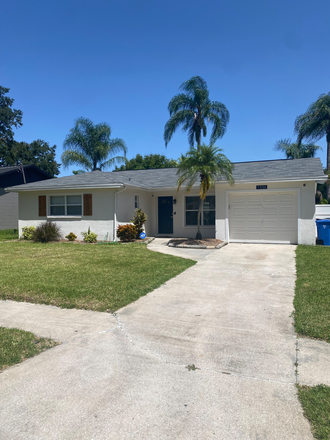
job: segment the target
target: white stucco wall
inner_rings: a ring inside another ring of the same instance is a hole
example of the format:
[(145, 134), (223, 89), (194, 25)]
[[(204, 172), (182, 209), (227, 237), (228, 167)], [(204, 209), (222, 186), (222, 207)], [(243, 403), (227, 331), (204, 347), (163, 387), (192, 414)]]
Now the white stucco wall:
[[(262, 182), (261, 185), (267, 185), (267, 190), (272, 190), (277, 189), (281, 190), (290, 189), (296, 189), (298, 196), (298, 243), (300, 244), (315, 245), (315, 182), (308, 181), (306, 182), (288, 182), (274, 183)], [(259, 191), (255, 189), (258, 183), (250, 183), (246, 184), (235, 184), (231, 186), (228, 184), (216, 184), (216, 238), (223, 240), (227, 240), (227, 222), (226, 220), (228, 200), (226, 200), (226, 195), (228, 191)]]
[[(185, 195), (198, 196), (198, 190), (192, 190), (189, 195), (183, 190), (178, 191), (175, 189), (156, 191), (149, 191), (126, 189), (123, 191), (119, 191), (117, 195), (116, 207), (117, 215), (117, 224), (123, 224), (128, 223), (134, 214), (134, 196), (139, 195), (140, 208), (147, 213), (148, 219), (145, 225), (145, 231), (148, 236), (161, 236), (158, 231), (158, 197), (165, 196), (171, 196), (177, 201), (173, 206), (173, 237), (195, 237), (197, 230), (197, 226), (185, 226)], [(204, 238), (214, 238), (215, 234), (215, 226), (202, 226), (201, 231)], [(214, 195), (214, 191), (210, 190), (208, 195)]]
[[(63, 237), (72, 232), (77, 235), (78, 239), (82, 240), (81, 231), (87, 231), (90, 226), (90, 230), (98, 235), (98, 240), (103, 240), (108, 233), (108, 240), (114, 241), (114, 195), (116, 190), (112, 189), (94, 189), (92, 190), (78, 190), (54, 191), (32, 192), (23, 192), (19, 193), (19, 231), (21, 235), (22, 226), (37, 226), (41, 223), (47, 220), (54, 221), (60, 228)], [(57, 217), (53, 216), (41, 217), (38, 216), (38, 197), (41, 195), (47, 195), (47, 212), (49, 215), (49, 196), (54, 195), (83, 195), (84, 193), (92, 194), (92, 216), (82, 216), (78, 218), (68, 217)]]
[[(151, 193), (152, 201), (152, 220), (149, 226), (151, 235), (156, 236), (161, 236), (158, 232), (158, 197), (165, 196), (172, 196), (176, 200), (176, 204), (173, 205), (173, 236), (178, 238), (181, 237), (193, 238), (196, 236), (197, 226), (185, 226), (185, 196), (199, 196), (198, 190), (193, 190), (188, 194), (183, 190), (178, 191), (174, 189), (171, 190), (155, 191)], [(215, 238), (215, 226), (201, 226), (201, 232), (203, 237), (208, 238)], [(215, 195), (214, 190), (210, 190), (207, 195)]]

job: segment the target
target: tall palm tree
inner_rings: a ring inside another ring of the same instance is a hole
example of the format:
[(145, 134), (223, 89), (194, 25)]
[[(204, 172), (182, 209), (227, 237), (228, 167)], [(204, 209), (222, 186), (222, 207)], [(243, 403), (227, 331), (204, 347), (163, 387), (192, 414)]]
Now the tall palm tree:
[[(76, 120), (74, 126), (66, 137), (64, 143), (64, 151), (61, 158), (65, 168), (71, 165), (77, 165), (81, 166), (88, 171), (97, 170), (101, 170), (116, 164), (124, 163), (127, 150), (124, 140), (119, 138), (110, 139), (111, 131), (111, 127), (106, 123), (95, 124), (89, 119), (81, 117)], [(117, 156), (109, 158), (109, 156), (113, 156), (120, 152), (125, 156)]]
[(206, 123), (211, 122), (213, 126), (210, 138), (210, 144), (214, 144), (216, 140), (220, 138), (225, 134), (230, 115), (225, 105), (217, 101), (211, 101), (209, 98), (209, 92), (205, 80), (199, 76), (195, 76), (184, 82), (179, 88), (185, 92), (178, 94), (172, 98), (168, 106), (170, 117), (164, 128), (164, 136), (165, 146), (167, 146), (177, 128), (183, 124), (182, 130), (188, 131), (188, 139), (190, 147), (194, 146), (195, 140), (198, 148), (201, 143), (201, 136), (207, 136), (207, 127)]
[(297, 142), (300, 144), (304, 138), (310, 141), (317, 141), (326, 136), (327, 148), (327, 169), (330, 170), (330, 91), (329, 93), (320, 95), (318, 99), (310, 105), (305, 113), (297, 117), (295, 123), (295, 131), (298, 136)]
[(212, 144), (208, 145), (202, 144), (204, 145), (198, 145), (197, 148), (193, 147), (190, 148), (186, 155), (181, 155), (179, 161), (177, 174), (178, 176), (178, 191), (182, 185), (186, 183), (186, 191), (189, 193), (193, 185), (199, 180), (199, 192), (200, 200), (198, 214), (196, 239), (202, 240), (202, 235), (200, 231), (200, 222), (203, 203), (207, 195), (208, 190), (215, 185), (215, 179), (224, 176), (232, 185), (234, 181), (232, 175), (233, 165), (225, 155), (221, 153), (223, 150)]
[(322, 148), (318, 146), (313, 143), (304, 144), (292, 143), (290, 139), (280, 139), (275, 145), (274, 149), (277, 151), (281, 151), (285, 154), (287, 159), (293, 159), (306, 158), (315, 157), (316, 151), (318, 150), (322, 150)]

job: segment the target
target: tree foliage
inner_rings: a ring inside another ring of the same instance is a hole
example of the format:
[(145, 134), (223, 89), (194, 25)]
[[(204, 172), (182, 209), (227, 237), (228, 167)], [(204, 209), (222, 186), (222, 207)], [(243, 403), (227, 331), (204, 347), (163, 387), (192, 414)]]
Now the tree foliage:
[(165, 146), (167, 146), (173, 135), (179, 126), (182, 126), (182, 130), (188, 132), (188, 138), (189, 144), (192, 148), (196, 140), (197, 147), (201, 144), (201, 136), (205, 137), (207, 134), (207, 125), (210, 121), (213, 125), (213, 127), (210, 138), (210, 143), (212, 144), (224, 135), (230, 118), (229, 112), (223, 103), (209, 100), (209, 92), (205, 80), (199, 76), (195, 76), (181, 84), (180, 88), (184, 93), (180, 93), (173, 97), (168, 106), (170, 117), (165, 126), (164, 131), (164, 136)]
[[(14, 135), (13, 128), (19, 128), (22, 124), (22, 116), (23, 114), (21, 110), (13, 109), (12, 106), (15, 100), (6, 96), (11, 89), (0, 86), (0, 148), (3, 148), (4, 145), (8, 145), (14, 140)], [(0, 160), (1, 162), (1, 155)]]
[(224, 176), (231, 185), (234, 181), (232, 175), (233, 166), (227, 157), (223, 154), (221, 149), (214, 145), (206, 145), (204, 144), (197, 147), (191, 147), (186, 155), (181, 155), (177, 172), (178, 178), (178, 191), (182, 185), (186, 184), (186, 191), (189, 193), (193, 185), (199, 180), (199, 192), (200, 200), (198, 216), (198, 228), (196, 236), (196, 239), (203, 239), (200, 230), (200, 219), (203, 201), (205, 200), (208, 190), (214, 186), (216, 178)]
[(5, 147), (0, 150), (0, 164), (3, 166), (9, 166), (21, 164), (26, 165), (31, 164), (37, 166), (52, 177), (57, 176), (60, 172), (60, 164), (57, 163), (55, 159), (56, 155), (56, 145), (50, 147), (48, 143), (39, 139), (30, 143), (13, 141), (10, 147)]
[[(71, 129), (64, 142), (64, 152), (62, 155), (62, 162), (65, 167), (72, 165), (79, 165), (88, 171), (100, 169), (101, 170), (120, 163), (125, 162), (125, 158), (127, 150), (124, 140), (119, 138), (110, 139), (111, 133), (111, 127), (106, 123), (95, 124), (89, 119), (81, 117), (76, 120), (73, 128)], [(113, 156), (122, 152), (125, 156)]]
[(287, 159), (311, 158), (315, 156), (317, 150), (322, 150), (322, 148), (318, 146), (313, 143), (304, 144), (296, 142), (292, 144), (291, 139), (281, 139), (276, 143), (274, 148), (276, 151), (280, 151), (285, 154)]
[(178, 162), (176, 160), (167, 158), (163, 155), (156, 154), (152, 154), (143, 156), (137, 153), (136, 157), (129, 160), (126, 160), (125, 164), (115, 168), (115, 170), (121, 170), (119, 171), (128, 170), (153, 169), (166, 168), (174, 168), (178, 166)]

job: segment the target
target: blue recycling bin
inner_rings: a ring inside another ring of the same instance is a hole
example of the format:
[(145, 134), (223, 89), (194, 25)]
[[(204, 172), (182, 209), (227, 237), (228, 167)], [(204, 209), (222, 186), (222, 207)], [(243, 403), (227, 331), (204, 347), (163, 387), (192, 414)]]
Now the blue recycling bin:
[(317, 232), (317, 241), (316, 243), (321, 245), (330, 246), (330, 219), (325, 219), (321, 220), (316, 220)]

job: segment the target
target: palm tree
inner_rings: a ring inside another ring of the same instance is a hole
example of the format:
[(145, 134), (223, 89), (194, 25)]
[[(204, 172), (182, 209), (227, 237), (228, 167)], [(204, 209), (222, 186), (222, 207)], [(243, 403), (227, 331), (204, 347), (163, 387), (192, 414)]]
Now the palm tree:
[(287, 159), (293, 159), (306, 158), (315, 157), (315, 155), (317, 150), (322, 150), (322, 148), (318, 146), (313, 143), (304, 144), (292, 143), (290, 139), (281, 139), (275, 144), (274, 151), (281, 151), (285, 153)]
[[(127, 150), (125, 142), (121, 138), (110, 139), (111, 129), (107, 123), (94, 124), (91, 120), (81, 117), (76, 120), (73, 128), (71, 129), (64, 142), (64, 151), (61, 158), (65, 168), (71, 165), (77, 165), (81, 166), (88, 171), (99, 170), (109, 167), (118, 163), (124, 163)], [(113, 156), (121, 151), (125, 156), (116, 156), (108, 159), (109, 156)]]
[(327, 148), (327, 169), (330, 170), (330, 91), (329, 93), (320, 95), (318, 99), (310, 105), (305, 113), (297, 117), (295, 123), (295, 131), (298, 136), (297, 142), (300, 144), (304, 138), (310, 141), (317, 141), (326, 136)]
[(179, 88), (186, 93), (181, 93), (173, 97), (168, 106), (170, 117), (164, 128), (164, 139), (166, 148), (177, 128), (183, 124), (182, 130), (188, 131), (188, 140), (191, 148), (196, 140), (197, 149), (201, 143), (201, 136), (207, 136), (207, 128), (206, 121), (212, 123), (213, 127), (210, 138), (210, 144), (214, 144), (216, 140), (220, 138), (225, 134), (227, 125), (230, 117), (226, 106), (220, 102), (209, 100), (209, 92), (205, 80), (199, 76), (195, 76), (184, 82)]
[(202, 235), (200, 231), (200, 225), (202, 206), (209, 189), (214, 186), (215, 179), (224, 176), (232, 185), (234, 181), (232, 175), (233, 165), (225, 155), (221, 153), (223, 150), (212, 144), (208, 145), (202, 144), (204, 145), (198, 145), (197, 148), (193, 147), (190, 148), (186, 155), (181, 155), (179, 162), (177, 174), (178, 176), (178, 191), (182, 185), (186, 183), (186, 190), (189, 193), (193, 185), (199, 180), (200, 185), (199, 190), (200, 201), (199, 206), (197, 224), (197, 230), (196, 239), (200, 240), (202, 239)]

